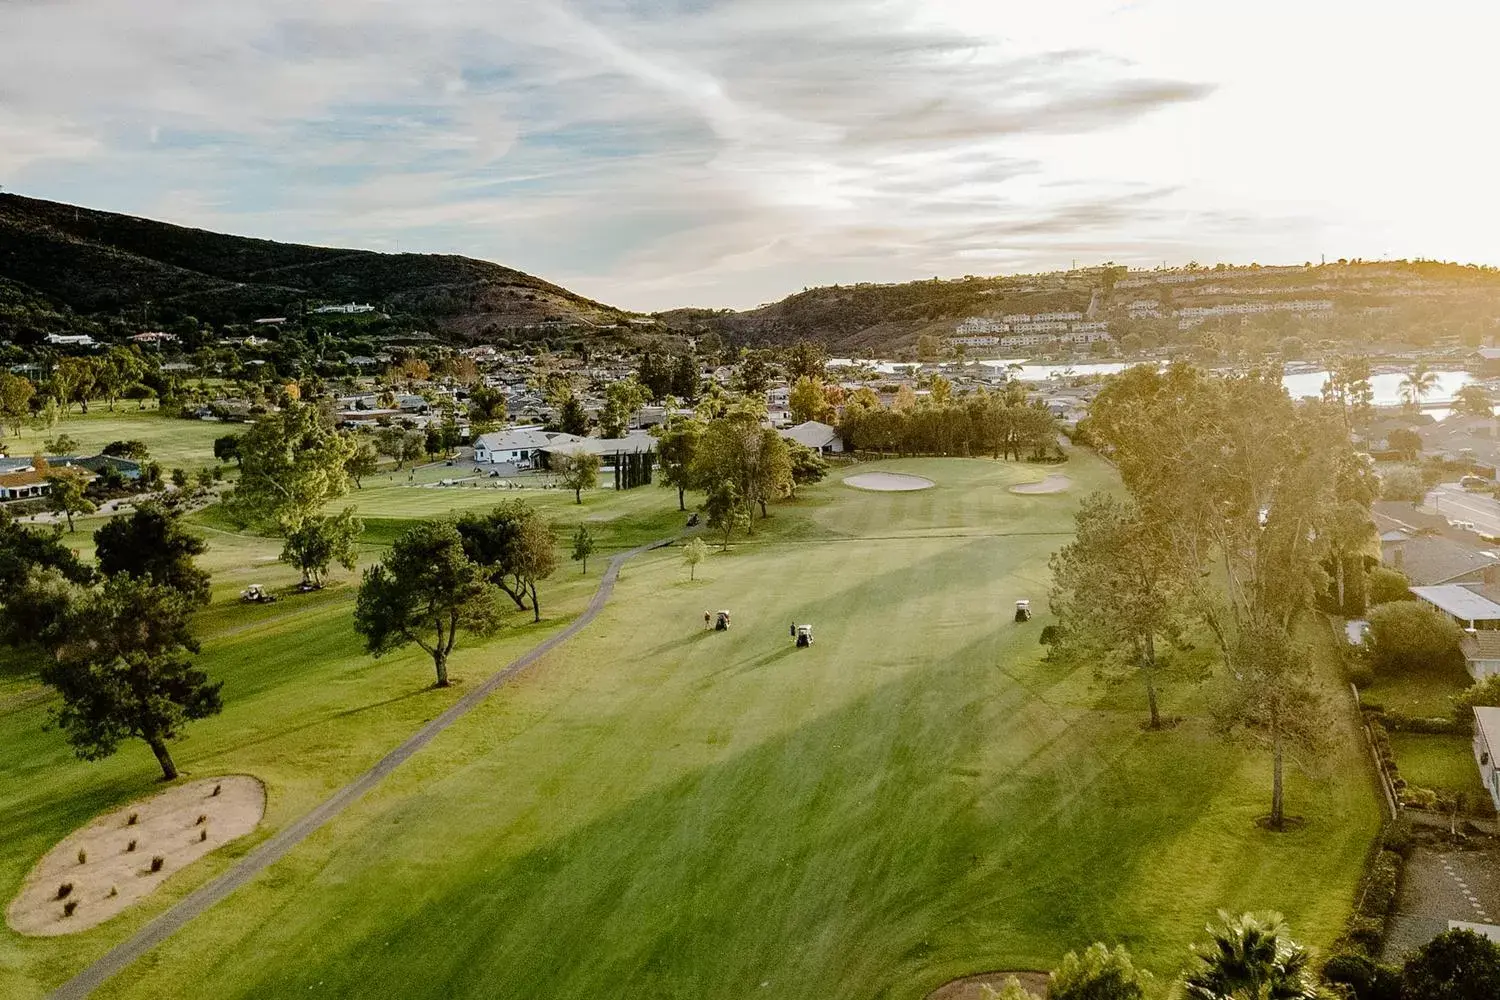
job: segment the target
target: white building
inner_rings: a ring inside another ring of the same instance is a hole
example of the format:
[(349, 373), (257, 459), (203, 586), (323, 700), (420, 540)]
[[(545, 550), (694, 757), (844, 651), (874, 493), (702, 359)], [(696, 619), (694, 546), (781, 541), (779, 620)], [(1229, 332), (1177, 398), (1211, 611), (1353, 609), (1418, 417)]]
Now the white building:
[(808, 421), (780, 432), (782, 437), (797, 442), (814, 451), (822, 453), (843, 453), (844, 445), (835, 427), (816, 421)]
[(46, 344), (57, 346), (95, 347), (98, 343), (89, 335), (65, 335), (48, 333), (45, 338)]
[(358, 314), (374, 312), (374, 306), (367, 304), (346, 303), (338, 305), (328, 305), (317, 307), (312, 310), (315, 314)]
[(972, 317), (962, 321), (956, 328), (956, 333), (961, 335), (990, 334), (1009, 332), (1010, 327), (1005, 321), (984, 317)]
[(986, 347), (997, 346), (1000, 342), (1000, 338), (996, 336), (963, 336), (948, 338), (948, 343), (953, 346), (978, 347)]

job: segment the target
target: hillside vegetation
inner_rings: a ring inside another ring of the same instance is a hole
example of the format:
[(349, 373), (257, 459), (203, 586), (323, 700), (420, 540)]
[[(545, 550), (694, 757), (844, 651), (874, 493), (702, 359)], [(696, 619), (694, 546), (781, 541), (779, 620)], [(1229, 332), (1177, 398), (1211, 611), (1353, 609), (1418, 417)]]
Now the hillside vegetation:
[(65, 308), (83, 316), (136, 311), (167, 319), (186, 314), (217, 323), (240, 322), (271, 315), (294, 315), (305, 306), (353, 301), (372, 304), (386, 311), (426, 317), (454, 333), (475, 334), (547, 324), (612, 324), (623, 316), (619, 311), (522, 272), (480, 260), (450, 255), (398, 254), (298, 245), (208, 232), (135, 217), (5, 194), (0, 195), (0, 282), (0, 292), (35, 310)]

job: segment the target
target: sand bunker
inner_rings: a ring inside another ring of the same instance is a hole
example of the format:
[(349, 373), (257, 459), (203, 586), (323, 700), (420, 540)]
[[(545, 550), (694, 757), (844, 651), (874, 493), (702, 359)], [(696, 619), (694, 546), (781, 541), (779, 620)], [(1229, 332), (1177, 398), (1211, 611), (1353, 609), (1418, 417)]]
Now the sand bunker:
[(872, 472), (849, 476), (841, 480), (845, 485), (864, 490), (887, 492), (901, 492), (922, 490), (934, 487), (933, 481), (917, 476), (904, 474), (881, 472)]
[(1010, 492), (1018, 494), (1051, 494), (1064, 492), (1072, 485), (1069, 477), (1061, 474), (1050, 474), (1040, 482), (1016, 485), (1010, 488)]
[(961, 978), (948, 983), (929, 994), (926, 1000), (984, 1000), (989, 994), (985, 991), (987, 986), (998, 992), (1010, 978), (1015, 977), (1022, 986), (1038, 997), (1045, 997), (1050, 978), (1047, 973), (1028, 971), (995, 971)]
[[(36, 864), (5, 914), (10, 927), (22, 935), (53, 936), (81, 931), (104, 922), (150, 894), (172, 875), (210, 852), (254, 830), (264, 813), (267, 796), (259, 780), (246, 776), (231, 776), (192, 781), (103, 815), (59, 843)], [(155, 858), (162, 859), (158, 871), (151, 871)]]

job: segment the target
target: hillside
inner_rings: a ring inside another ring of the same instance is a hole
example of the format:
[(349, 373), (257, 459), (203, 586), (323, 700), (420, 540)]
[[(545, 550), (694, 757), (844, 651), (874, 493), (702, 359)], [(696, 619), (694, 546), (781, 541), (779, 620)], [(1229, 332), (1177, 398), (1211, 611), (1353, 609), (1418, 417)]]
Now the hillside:
[[(1117, 340), (1135, 333), (1148, 345), (1164, 343), (1215, 344), (1222, 351), (1276, 346), (1287, 337), (1317, 343), (1423, 348), (1447, 343), (1477, 345), (1500, 334), (1500, 273), (1493, 269), (1429, 261), (1340, 262), (1283, 267), (1219, 266), (1136, 271), (1120, 267), (1097, 267), (1054, 273), (812, 288), (746, 312), (678, 310), (659, 316), (667, 326), (686, 332), (712, 331), (735, 343), (773, 345), (818, 339), (835, 352), (859, 355), (914, 350), (920, 337), (994, 339), (1057, 327), (1045, 335), (1062, 341), (1068, 333), (1104, 328)], [(1068, 315), (1064, 331), (1054, 320), (1038, 327), (1040, 316)], [(969, 346), (1002, 350), (1006, 343)]]
[(153, 321), (189, 315), (222, 325), (272, 315), (295, 315), (305, 306), (353, 301), (373, 304), (384, 311), (429, 319), (435, 327), (460, 335), (477, 336), (540, 326), (613, 324), (625, 314), (523, 272), (479, 260), (451, 255), (392, 254), (291, 244), (234, 236), (0, 193), (0, 277), (36, 297), (84, 316), (148, 309)]

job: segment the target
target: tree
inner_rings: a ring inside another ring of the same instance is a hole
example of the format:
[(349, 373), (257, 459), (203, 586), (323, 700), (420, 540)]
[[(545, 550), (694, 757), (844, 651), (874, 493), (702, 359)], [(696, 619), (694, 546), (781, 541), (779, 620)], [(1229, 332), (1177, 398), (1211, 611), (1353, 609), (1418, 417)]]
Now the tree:
[(798, 379), (793, 386), (789, 395), (789, 404), (792, 420), (798, 424), (809, 421), (824, 421), (831, 413), (832, 408), (828, 404), (822, 382), (816, 379), (804, 376)]
[(4, 603), (5, 595), (20, 587), (32, 569), (55, 570), (72, 583), (87, 584), (94, 578), (93, 570), (79, 559), (77, 553), (63, 542), (60, 527), (54, 527), (49, 530), (34, 530), (16, 522), (8, 510), (0, 506), (0, 604)]
[(113, 441), (105, 445), (101, 451), (103, 455), (128, 458), (143, 461), (149, 458), (149, 450), (144, 442), (134, 439)]
[(193, 603), (184, 593), (129, 574), (108, 579), (103, 588), (77, 597), (51, 661), (42, 668), (42, 679), (60, 693), (63, 702), (53, 715), (81, 759), (96, 760), (112, 755), (124, 738), (140, 738), (151, 747), (168, 781), (179, 776), (166, 744), (178, 736), (183, 723), (217, 714), (221, 709), (220, 684), (210, 682), (206, 674), (192, 665), (191, 657), (199, 648), (187, 629)]
[(771, 379), (770, 365), (764, 355), (758, 351), (746, 351), (737, 368), (735, 379), (737, 388), (748, 397), (763, 399)]
[(1460, 929), (1446, 931), (1429, 941), (1407, 960), (1403, 968), (1403, 980), (1406, 996), (1423, 1000), (1491, 1000), (1500, 995), (1500, 946), (1475, 932)]
[(828, 469), (828, 464), (818, 452), (798, 442), (788, 441), (787, 445), (791, 469), (791, 479), (793, 487), (815, 484), (825, 479)]
[(437, 426), (429, 424), (422, 435), (423, 449), (429, 461), (445, 452), (444, 439), (441, 429)]
[(261, 417), (241, 438), (239, 445), (240, 479), (224, 501), (227, 511), (241, 523), (257, 526), (285, 537), (347, 492), (349, 481), (347, 466), (355, 446), (349, 436), (336, 431), (321, 411), (307, 403), (293, 403), (284, 409)]
[(572, 453), (553, 453), (550, 460), (552, 470), (564, 487), (575, 492), (575, 503), (582, 504), (581, 493), (584, 489), (595, 489), (597, 485), (601, 461), (599, 455), (580, 451)]
[(1370, 570), (1367, 580), (1368, 602), (1371, 606), (1397, 601), (1411, 601), (1416, 599), (1410, 592), (1410, 582), (1406, 576), (1398, 570), (1378, 566)]
[(695, 537), (683, 546), (683, 561), (688, 566), (690, 573), (690, 580), (694, 580), (696, 567), (708, 555), (708, 547), (700, 537)]
[(1420, 601), (1401, 600), (1375, 606), (1368, 612), (1369, 629), (1364, 641), (1375, 673), (1392, 677), (1443, 670), (1462, 669), (1463, 659), (1460, 644), (1463, 634), (1453, 620), (1436, 609)]
[(1383, 472), (1380, 477), (1380, 494), (1383, 499), (1415, 502), (1421, 502), (1427, 493), (1426, 484), (1421, 474), (1417, 469), (1407, 466), (1399, 466)]
[(456, 522), (466, 555), (486, 573), (488, 581), (509, 596), (518, 609), (532, 608), (535, 620), (539, 620), (536, 582), (549, 576), (557, 566), (551, 529), (543, 523), (534, 508), (522, 500), (503, 502), (486, 514), (466, 514)]
[(582, 403), (575, 394), (570, 393), (561, 402), (558, 408), (558, 426), (563, 432), (579, 436), (585, 436), (588, 432), (588, 418), (587, 413)]
[(502, 390), (477, 385), (470, 391), (467, 402), (470, 419), (475, 423), (503, 423), (507, 417), (508, 399)]
[(1050, 975), (1046, 1000), (1145, 1000), (1152, 977), (1135, 967), (1127, 950), (1122, 945), (1111, 951), (1104, 943), (1094, 943), (1080, 955), (1074, 952), (1067, 953), (1058, 967)]
[(536, 582), (550, 576), (556, 570), (557, 560), (554, 537), (550, 527), (538, 517), (529, 517), (522, 524), (516, 554), (517, 558), (514, 574), (529, 591), (535, 623), (540, 621), (540, 608)]
[(601, 435), (606, 438), (619, 438), (627, 434), (629, 419), (649, 401), (651, 393), (632, 376), (612, 381), (605, 390), (605, 404), (599, 419)]
[(345, 464), (345, 470), (347, 474), (354, 482), (357, 489), (362, 489), (362, 479), (374, 475), (378, 469), (378, 456), (374, 446), (369, 440), (360, 439), (356, 444)]
[(79, 447), (79, 442), (67, 434), (63, 433), (54, 438), (50, 438), (44, 441), (43, 446), (47, 453), (54, 456), (64, 456), (73, 454)]
[(13, 436), (19, 436), (30, 411), (30, 404), (35, 392), (35, 386), (28, 379), (0, 369), (0, 426), (8, 428)]
[(375, 446), (379, 453), (394, 459), (398, 470), (402, 468), (408, 453), (408, 440), (409, 434), (406, 428), (396, 426), (390, 426), (379, 429), (375, 435)]
[(213, 453), (216, 460), (220, 462), (226, 462), (233, 460), (238, 467), (240, 463), (239, 445), (241, 435), (232, 433), (215, 438), (213, 445)]
[(674, 417), (656, 431), (656, 462), (661, 471), (661, 485), (677, 488), (677, 510), (687, 510), (687, 491), (697, 488), (696, 472), (693, 463), (698, 453), (698, 444), (703, 436), (703, 424), (698, 420)]
[(328, 567), (336, 562), (350, 572), (356, 567), (358, 556), (356, 545), (363, 530), (363, 523), (355, 514), (352, 507), (334, 515), (315, 515), (305, 519), (295, 528), (286, 534), (283, 548), (278, 557), (279, 561), (295, 567), (301, 572), (303, 586), (322, 587)]
[(158, 586), (168, 587), (182, 593), (194, 607), (206, 605), (210, 597), (209, 574), (195, 564), (195, 558), (207, 550), (207, 543), (186, 529), (175, 514), (154, 503), (148, 503), (136, 509), (127, 517), (114, 517), (94, 532), (95, 556), (100, 572), (109, 577), (124, 575), (135, 576)]
[(755, 406), (738, 405), (707, 425), (695, 455), (693, 478), (698, 483), (729, 481), (735, 485), (737, 496), (749, 515), (758, 503), (763, 517), (767, 514), (766, 506), (769, 501), (789, 496), (793, 486), (791, 457), (785, 441), (776, 431), (761, 426), (761, 410)]
[(1453, 412), (1488, 419), (1494, 415), (1492, 398), (1489, 391), (1482, 384), (1470, 383), (1460, 388), (1454, 397)]
[(95, 386), (96, 366), (92, 359), (80, 357), (68, 357), (60, 360), (54, 368), (51, 377), (53, 391), (61, 405), (61, 415), (65, 418), (70, 405), (75, 402), (79, 403), (83, 413), (87, 413), (88, 400)]
[(180, 467), (174, 467), (171, 472), (170, 477), (172, 484), (180, 490), (184, 488), (188, 485), (188, 476), (185, 470)]
[(1039, 1000), (1036, 995), (1025, 989), (1016, 976), (1010, 976), (1002, 984), (1000, 989), (996, 990), (987, 984), (982, 985), (986, 1000)]
[[(1324, 534), (1334, 569), (1337, 605), (1340, 615), (1349, 612), (1346, 590), (1346, 578), (1351, 570), (1358, 575), (1364, 568), (1362, 553), (1375, 536), (1375, 527), (1367, 505), (1349, 499), (1334, 510)], [(1363, 588), (1358, 588), (1359, 593), (1363, 594)]]
[(1419, 362), (1401, 380), (1398, 390), (1404, 402), (1413, 407), (1417, 406), (1438, 387), (1438, 375), (1424, 362)]
[(721, 551), (727, 550), (732, 533), (737, 529), (749, 529), (750, 517), (743, 505), (738, 488), (732, 480), (724, 479), (711, 484), (707, 489), (705, 508), (707, 515), (707, 527), (722, 534)]
[(66, 515), (69, 533), (74, 532), (74, 516), (95, 512), (96, 508), (92, 501), (86, 497), (84, 492), (86, 484), (82, 474), (73, 467), (60, 467), (48, 473), (45, 480), (49, 485), (48, 502), (50, 511)]
[(1220, 910), (1218, 925), (1207, 928), (1212, 937), (1209, 944), (1194, 950), (1200, 966), (1185, 977), (1184, 991), (1189, 1000), (1315, 1000), (1318, 992), (1310, 966), (1310, 954), (1290, 938), (1288, 930), (1281, 915), (1275, 913), (1245, 914), (1235, 918)]
[(1387, 433), (1387, 444), (1390, 450), (1399, 454), (1409, 461), (1413, 461), (1422, 453), (1423, 443), (1419, 434), (1412, 430), (1403, 428), (1398, 428)]
[(820, 382), (825, 376), (828, 357), (827, 349), (821, 343), (801, 341), (786, 351), (784, 365), (788, 379), (795, 383), (804, 379)]
[(1158, 642), (1176, 638), (1187, 618), (1188, 578), (1165, 527), (1148, 519), (1134, 503), (1101, 491), (1087, 495), (1076, 515), (1075, 539), (1053, 555), (1049, 562), (1054, 577), (1050, 603), (1064, 635), (1061, 651), (1078, 653), (1099, 664), (1117, 663), (1138, 672), (1146, 689), (1151, 729), (1161, 728), (1157, 691)]
[(587, 562), (590, 556), (595, 550), (595, 542), (586, 525), (580, 524), (573, 536), (571, 556), (572, 560), (581, 562), (583, 574), (587, 575)]
[(433, 658), (437, 687), (448, 687), (447, 662), (461, 630), (480, 635), (490, 633), (501, 624), (495, 589), (484, 578), (483, 571), (466, 556), (461, 536), (452, 524), (427, 521), (415, 524), (398, 537), (383, 562), (367, 569), (356, 600), (355, 630), (365, 638), (367, 650), (378, 657), (415, 642)]

